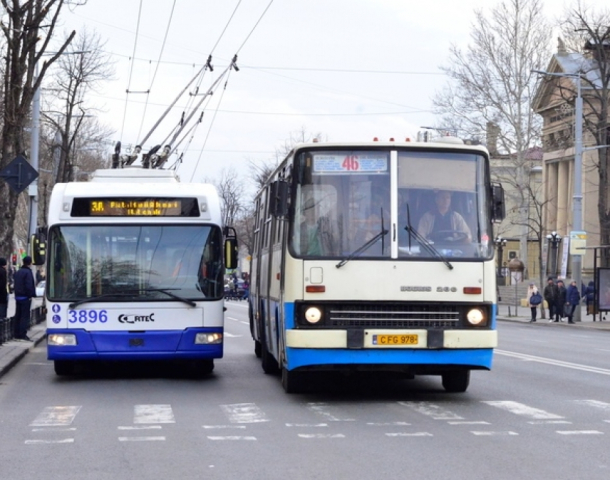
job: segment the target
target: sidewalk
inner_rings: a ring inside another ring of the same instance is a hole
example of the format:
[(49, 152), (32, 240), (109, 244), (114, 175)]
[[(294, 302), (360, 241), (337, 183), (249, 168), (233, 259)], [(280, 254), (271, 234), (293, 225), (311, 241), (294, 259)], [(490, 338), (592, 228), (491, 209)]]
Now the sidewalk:
[[(581, 306), (581, 321), (574, 324), (568, 324), (566, 317), (563, 322), (556, 323), (554, 322), (549, 322), (548, 314), (548, 310), (545, 310), (546, 319), (540, 319), (540, 308), (537, 312), (537, 321), (531, 325), (536, 327), (540, 325), (552, 327), (559, 327), (585, 329), (605, 330), (610, 331), (610, 311), (606, 316), (607, 320), (601, 321), (602, 316), (599, 312), (594, 323), (592, 315), (586, 316), (586, 306)], [(531, 316), (531, 311), (529, 307), (524, 307), (520, 306), (516, 307), (513, 305), (510, 306), (502, 304), (498, 306), (498, 321), (508, 321), (522, 323), (529, 323)]]

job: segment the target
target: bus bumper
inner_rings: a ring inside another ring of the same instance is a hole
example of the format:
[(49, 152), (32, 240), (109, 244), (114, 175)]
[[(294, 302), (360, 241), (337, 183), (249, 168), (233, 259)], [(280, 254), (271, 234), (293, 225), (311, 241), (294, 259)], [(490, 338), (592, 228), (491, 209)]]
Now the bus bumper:
[[(185, 330), (175, 331), (157, 331), (135, 332), (109, 331), (88, 331), (81, 329), (47, 329), (47, 359), (52, 360), (159, 360), (182, 359), (206, 359), (223, 358), (223, 328), (190, 328)], [(71, 344), (61, 345), (53, 344), (53, 338), (69, 338)], [(195, 343), (203, 341), (209, 343)]]

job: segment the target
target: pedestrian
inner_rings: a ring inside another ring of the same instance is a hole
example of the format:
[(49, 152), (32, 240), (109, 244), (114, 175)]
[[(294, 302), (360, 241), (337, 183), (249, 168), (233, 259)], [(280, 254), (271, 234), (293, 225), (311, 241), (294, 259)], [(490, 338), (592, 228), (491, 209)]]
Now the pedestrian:
[(595, 285), (594, 281), (589, 281), (584, 293), (586, 298), (587, 315), (594, 315), (597, 313), (594, 305), (595, 295)]
[(31, 299), (36, 296), (34, 277), (33, 273), (31, 269), (32, 260), (30, 256), (23, 257), (21, 268), (14, 274), (14, 287), (16, 308), (15, 315), (15, 328), (14, 335), (16, 339), (22, 340), (31, 341), (27, 334), (30, 325), (31, 305)]
[(549, 321), (553, 321), (554, 314), (556, 301), (558, 294), (558, 290), (557, 286), (554, 282), (553, 277), (548, 277), (547, 284), (544, 289), (543, 296), (547, 304), (549, 311)]
[(554, 322), (558, 322), (563, 321), (564, 314), (566, 301), (567, 297), (567, 291), (564, 284), (563, 280), (557, 280), (557, 286), (558, 294), (556, 299), (555, 308), (555, 318)]
[(0, 257), (0, 319), (4, 319), (7, 317), (8, 301), (8, 284), (7, 265), (7, 261), (5, 257)]
[(529, 284), (527, 295), (528, 304), (531, 310), (531, 316), (530, 323), (536, 322), (537, 312), (537, 308), (542, 302), (542, 297), (539, 292), (534, 282)]
[(575, 281), (572, 281), (570, 285), (567, 290), (567, 315), (569, 324), (574, 324), (573, 317), (575, 309), (579, 306), (581, 296)]

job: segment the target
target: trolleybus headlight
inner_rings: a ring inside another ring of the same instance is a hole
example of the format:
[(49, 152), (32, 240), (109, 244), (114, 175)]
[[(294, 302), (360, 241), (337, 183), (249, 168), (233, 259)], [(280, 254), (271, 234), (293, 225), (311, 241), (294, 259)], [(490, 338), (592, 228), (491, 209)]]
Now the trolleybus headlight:
[(77, 345), (76, 335), (72, 334), (48, 334), (47, 341), (48, 345), (57, 346), (73, 346)]
[(319, 322), (322, 318), (322, 311), (317, 307), (308, 307), (305, 311), (305, 318), (308, 323), (315, 324)]
[(217, 332), (215, 333), (197, 333), (195, 337), (195, 344), (218, 344), (222, 343), (223, 337), (222, 333)]
[(487, 320), (485, 314), (481, 309), (477, 308), (472, 308), (474, 309), (469, 310), (467, 314), (467, 318), (468, 322), (472, 325), (479, 326), (485, 324)]

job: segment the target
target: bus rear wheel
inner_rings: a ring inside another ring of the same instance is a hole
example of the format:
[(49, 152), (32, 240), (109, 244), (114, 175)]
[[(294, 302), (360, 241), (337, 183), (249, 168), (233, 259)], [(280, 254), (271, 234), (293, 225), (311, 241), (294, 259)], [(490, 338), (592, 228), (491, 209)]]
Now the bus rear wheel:
[(74, 374), (74, 362), (65, 360), (54, 360), (54, 370), (57, 376), (65, 376)]
[(266, 336), (264, 326), (261, 330), (261, 360), (262, 368), (265, 374), (275, 374), (279, 372), (279, 366), (277, 361), (269, 351), (266, 340)]
[(453, 393), (461, 393), (466, 391), (469, 385), (470, 375), (470, 370), (465, 370), (463, 371), (458, 371), (450, 372), (442, 374), (442, 384), (445, 390), (445, 391)]

